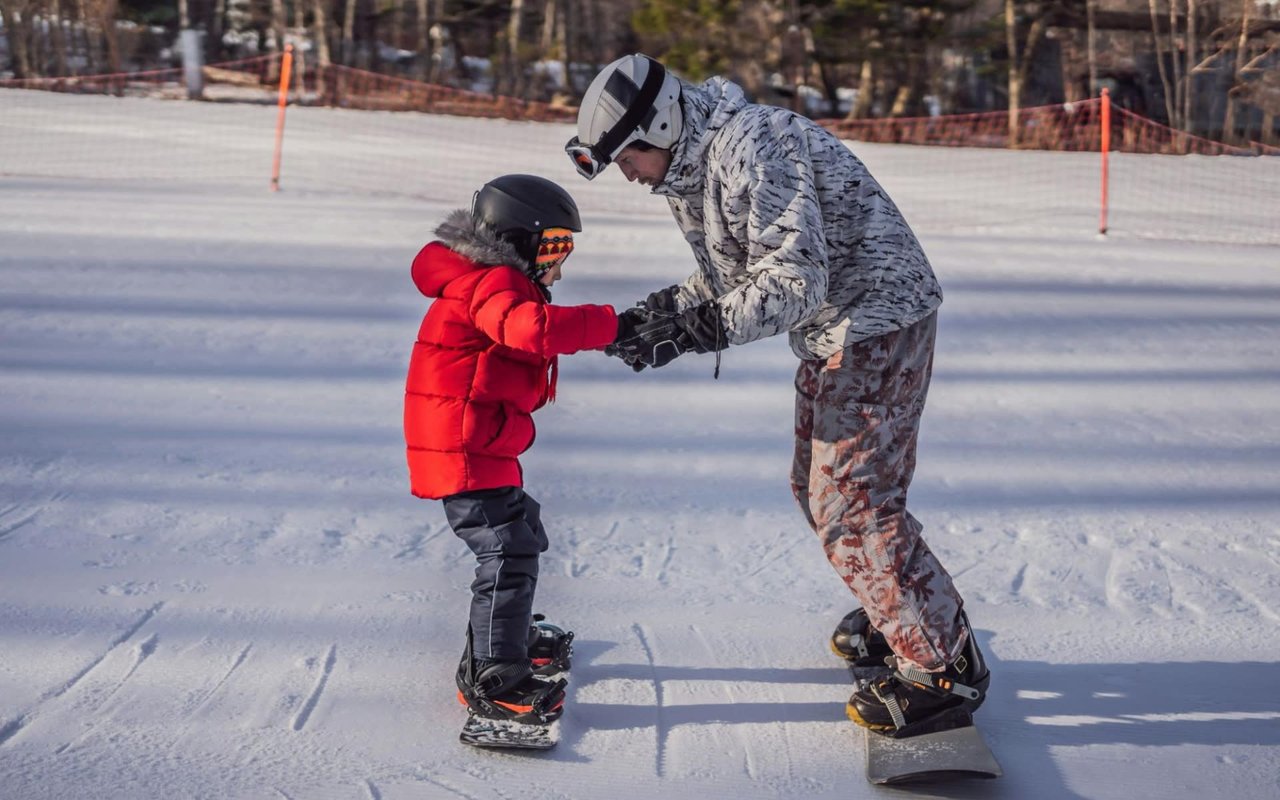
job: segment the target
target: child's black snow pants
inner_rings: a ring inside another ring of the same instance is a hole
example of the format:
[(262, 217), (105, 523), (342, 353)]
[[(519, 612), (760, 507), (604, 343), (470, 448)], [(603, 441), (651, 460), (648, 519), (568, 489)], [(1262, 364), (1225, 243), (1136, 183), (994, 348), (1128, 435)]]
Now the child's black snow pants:
[(527, 659), (528, 637), (538, 573), (538, 555), (548, 548), (548, 540), (540, 519), (540, 505), (518, 487), (505, 487), (460, 493), (443, 499), (445, 514), (454, 532), (470, 547), (477, 559), (470, 614), (473, 654), (476, 658), (499, 660)]

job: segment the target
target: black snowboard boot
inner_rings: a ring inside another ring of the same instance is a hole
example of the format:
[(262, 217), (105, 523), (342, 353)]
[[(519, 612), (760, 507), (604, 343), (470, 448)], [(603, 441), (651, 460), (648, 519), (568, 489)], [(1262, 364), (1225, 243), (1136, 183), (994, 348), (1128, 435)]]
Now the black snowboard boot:
[(862, 607), (851, 612), (841, 619), (831, 637), (830, 645), (833, 652), (848, 662), (850, 667), (860, 672), (864, 670), (886, 670), (885, 659), (894, 655), (883, 635), (871, 625), (868, 615)]
[(573, 633), (546, 621), (543, 614), (533, 614), (534, 622), (530, 629), (528, 651), (534, 674), (553, 678), (558, 677), (569, 671), (571, 663)]
[(846, 708), (849, 718), (859, 725), (897, 737), (903, 737), (968, 724), (971, 720), (969, 715), (984, 702), (991, 676), (963, 611), (960, 619), (968, 637), (960, 655), (941, 672), (927, 673), (912, 667), (899, 667), (887, 676), (869, 681), (852, 694)]
[(547, 725), (559, 718), (563, 712), (566, 680), (555, 680), (535, 674), (529, 661), (494, 661), (475, 659), (468, 648), (461, 661), (457, 675), (458, 701), (467, 706), (471, 714), (489, 719), (518, 722), (524, 724)]

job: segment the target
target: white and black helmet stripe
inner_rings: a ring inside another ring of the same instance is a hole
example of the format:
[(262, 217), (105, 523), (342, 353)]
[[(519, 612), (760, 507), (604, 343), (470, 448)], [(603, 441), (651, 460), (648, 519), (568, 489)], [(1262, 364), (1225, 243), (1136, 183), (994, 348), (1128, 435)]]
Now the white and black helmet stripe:
[[(611, 162), (614, 154), (630, 139), (634, 130), (645, 120), (652, 121), (654, 113), (654, 103), (666, 78), (666, 70), (661, 64), (648, 58), (649, 68), (642, 84), (638, 87), (629, 79), (624, 77), (624, 82), (617, 85), (620, 92), (634, 90), (635, 94), (630, 104), (623, 106), (627, 109), (620, 119), (591, 147), (599, 161), (606, 164)], [(614, 85), (613, 77), (621, 74), (621, 70), (615, 70), (606, 84), (606, 90)], [(617, 94), (610, 92), (616, 98)]]
[[(623, 109), (630, 109), (636, 101), (642, 88), (620, 69), (612, 72), (607, 81), (604, 92), (615, 100)], [(641, 119), (639, 124), (643, 129), (648, 130), (657, 112), (651, 102), (649, 108)], [(650, 62), (650, 69), (653, 69), (654, 62)]]

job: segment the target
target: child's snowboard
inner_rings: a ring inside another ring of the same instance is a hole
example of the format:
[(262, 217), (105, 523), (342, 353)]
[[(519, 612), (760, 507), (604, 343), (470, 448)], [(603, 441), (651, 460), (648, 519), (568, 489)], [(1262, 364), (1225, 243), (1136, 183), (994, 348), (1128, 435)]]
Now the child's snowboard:
[[(468, 709), (467, 719), (460, 734), (460, 741), (471, 746), (488, 748), (546, 750), (555, 747), (559, 741), (559, 718), (562, 708), (557, 710), (554, 720), (544, 724), (534, 724), (485, 718)], [(547, 622), (542, 614), (534, 614), (534, 631), (531, 636), (530, 653), (535, 673), (554, 680), (566, 680), (571, 662), (573, 634)]]
[(528, 724), (505, 720), (495, 720), (482, 717), (468, 711), (467, 718), (460, 735), (460, 742), (477, 747), (515, 749), (547, 750), (557, 746), (559, 739), (559, 721), (546, 724)]

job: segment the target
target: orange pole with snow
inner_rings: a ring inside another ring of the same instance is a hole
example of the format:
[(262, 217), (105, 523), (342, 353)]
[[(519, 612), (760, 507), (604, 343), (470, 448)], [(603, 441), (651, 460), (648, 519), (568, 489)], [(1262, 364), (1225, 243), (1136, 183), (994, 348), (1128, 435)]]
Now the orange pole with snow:
[(289, 44), (285, 48), (282, 58), (279, 89), (278, 108), (271, 186), (271, 191), (278, 191), (285, 117), (293, 56), (293, 45)]
[(1099, 235), (1106, 235), (1108, 227), (1109, 165), (1109, 158), (1111, 131), (1111, 103), (1108, 88), (1103, 88), (1101, 94), (1100, 133), (1101, 169), (1101, 207), (1099, 227)]

